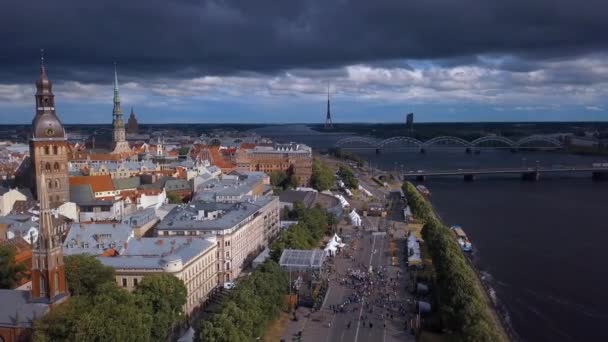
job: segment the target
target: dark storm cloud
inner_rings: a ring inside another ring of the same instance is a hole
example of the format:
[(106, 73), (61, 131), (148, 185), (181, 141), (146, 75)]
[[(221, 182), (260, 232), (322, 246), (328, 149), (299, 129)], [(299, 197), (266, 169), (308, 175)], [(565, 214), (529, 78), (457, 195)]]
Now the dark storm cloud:
[(207, 74), (274, 73), (285, 69), (322, 70), (354, 63), (381, 63), (403, 59), (429, 59), (441, 61), (447, 65), (478, 62), (476, 55), (487, 54), (518, 56), (512, 61), (496, 65), (500, 68), (530, 70), (536, 61), (603, 51), (608, 47), (608, 20), (604, 17), (608, 11), (608, 0), (428, 0), (420, 1), (398, 0), (222, 0), (209, 1), (125, 0), (85, 1), (77, 0), (40, 1), (21, 0), (3, 3), (0, 13), (0, 76), (3, 82), (30, 82), (34, 76), (32, 69), (37, 65), (38, 49), (44, 46), (53, 79), (76, 80), (88, 82), (107, 82), (113, 60), (118, 62), (124, 79), (139, 77), (185, 78)]

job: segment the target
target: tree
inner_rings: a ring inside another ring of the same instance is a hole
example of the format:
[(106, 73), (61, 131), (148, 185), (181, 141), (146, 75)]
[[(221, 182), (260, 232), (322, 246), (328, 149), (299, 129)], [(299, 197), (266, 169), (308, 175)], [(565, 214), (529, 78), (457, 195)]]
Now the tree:
[(284, 183), (287, 179), (288, 178), (286, 172), (276, 170), (278, 171), (272, 171), (270, 174), (270, 182), (272, 186), (277, 187), (284, 187)]
[(256, 340), (263, 332), (270, 321), (276, 318), (279, 312), (285, 305), (284, 296), (288, 283), (287, 274), (274, 261), (268, 261), (261, 265), (248, 277), (240, 281), (238, 285), (220, 305), (219, 310), (207, 319), (196, 324), (196, 330), (195, 341), (203, 342), (235, 342)]
[(168, 203), (173, 204), (180, 204), (182, 203), (182, 199), (177, 194), (171, 193), (167, 193), (167, 197)]
[(152, 313), (154, 322), (151, 333), (152, 338), (159, 341), (166, 340), (173, 326), (184, 318), (183, 306), (187, 303), (187, 290), (183, 282), (179, 279), (172, 275), (166, 274), (158, 274), (144, 277), (143, 281), (139, 284), (134, 294), (139, 297), (140, 301), (149, 307), (149, 311)]
[(82, 295), (93, 296), (99, 294), (99, 290), (104, 284), (115, 282), (115, 272), (113, 268), (105, 266), (97, 259), (94, 256), (82, 254), (78, 255), (65, 256), (65, 271), (67, 284), (71, 295)]
[(347, 188), (354, 189), (358, 188), (358, 180), (351, 169), (351, 168), (345, 165), (341, 165), (339, 168), (338, 175), (340, 176), (344, 183)]
[(333, 171), (325, 164), (320, 161), (315, 159), (313, 162), (311, 180), (312, 185), (316, 190), (321, 191), (327, 190), (331, 188), (335, 182), (335, 177)]
[(86, 342), (105, 341), (114, 341), (145, 342), (153, 340), (150, 334), (152, 327), (152, 316), (146, 308), (136, 301), (136, 297), (112, 283), (106, 283), (100, 287), (99, 294), (94, 296), (74, 296), (67, 302), (56, 307), (35, 323), (34, 341), (82, 341)]
[(184, 146), (179, 149), (179, 155), (187, 155), (190, 150), (190, 147), (186, 146)]
[(11, 289), (17, 286), (20, 280), (22, 279), (27, 268), (23, 263), (15, 263), (15, 250), (12, 246), (0, 245), (0, 288), (5, 289)]

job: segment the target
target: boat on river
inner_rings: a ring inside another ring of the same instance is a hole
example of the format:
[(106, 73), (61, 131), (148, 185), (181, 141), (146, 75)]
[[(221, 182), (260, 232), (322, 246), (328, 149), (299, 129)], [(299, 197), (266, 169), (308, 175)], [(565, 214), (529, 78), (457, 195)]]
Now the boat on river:
[(454, 225), (449, 228), (455, 233), (457, 241), (460, 246), (462, 251), (464, 252), (471, 253), (473, 250), (472, 244), (464, 231), (461, 227), (457, 225)]
[(428, 197), (431, 194), (429, 189), (423, 185), (417, 185), (416, 188), (421, 194)]

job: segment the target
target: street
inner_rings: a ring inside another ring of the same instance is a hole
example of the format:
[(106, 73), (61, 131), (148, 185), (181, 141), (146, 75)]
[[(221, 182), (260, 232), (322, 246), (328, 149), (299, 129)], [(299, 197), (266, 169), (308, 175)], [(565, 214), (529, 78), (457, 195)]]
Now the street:
[[(309, 309), (301, 308), (297, 311), (298, 321), (291, 320), (282, 338), (286, 341), (297, 340), (297, 335), (300, 330), (302, 341), (375, 341), (415, 341), (414, 336), (407, 331), (405, 323), (410, 307), (408, 301), (412, 297), (406, 292), (407, 278), (402, 267), (391, 265), (390, 237), (386, 232), (377, 230), (388, 223), (385, 219), (368, 218), (372, 224), (372, 228), (364, 232), (355, 227), (343, 233), (351, 236), (347, 248), (339, 255), (329, 261), (333, 266), (329, 277), (330, 283), (327, 295), (321, 309), (309, 315)], [(397, 260), (404, 260), (403, 250), (398, 250)], [(403, 231), (394, 234), (397, 239), (403, 239)]]

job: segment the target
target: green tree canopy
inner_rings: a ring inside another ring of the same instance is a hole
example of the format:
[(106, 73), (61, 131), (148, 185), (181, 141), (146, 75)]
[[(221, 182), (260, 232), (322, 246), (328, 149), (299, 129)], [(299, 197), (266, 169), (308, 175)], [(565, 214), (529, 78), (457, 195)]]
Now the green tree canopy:
[(331, 168), (324, 163), (316, 159), (313, 160), (311, 180), (312, 185), (316, 190), (321, 191), (327, 190), (331, 188), (335, 182), (335, 177), (333, 172)]
[(339, 169), (338, 174), (343, 181), (346, 187), (351, 189), (355, 189), (358, 188), (358, 180), (354, 174), (351, 168), (345, 165), (340, 165)]
[(14, 248), (10, 246), (4, 245), (0, 245), (0, 289), (11, 289), (16, 287), (23, 276), (27, 268), (23, 263), (16, 263), (15, 260), (16, 253)]
[(284, 297), (288, 284), (287, 274), (274, 262), (269, 260), (260, 266), (248, 277), (240, 281), (237, 286), (221, 304), (220, 309), (205, 321), (198, 322), (196, 329), (195, 341), (203, 342), (229, 342), (254, 341), (261, 335), (269, 322), (277, 317), (280, 309), (284, 308)]
[(466, 260), (450, 229), (446, 227), (438, 220), (430, 204), (418, 191), (412, 183), (406, 182), (402, 188), (407, 198), (408, 203), (415, 217), (425, 223), (422, 232), (422, 236), (427, 246), (432, 259), (438, 286), (440, 309), (443, 319), (448, 328), (456, 333), (457, 340), (468, 341), (500, 341), (501, 339), (494, 322), (491, 317), (487, 304), (473, 269)]
[(172, 193), (168, 193), (167, 196), (168, 203), (173, 204), (181, 204), (182, 202), (181, 198), (176, 194)]
[(98, 296), (73, 296), (66, 303), (59, 305), (37, 322), (35, 326), (34, 341), (75, 341), (82, 342), (113, 341), (145, 342), (153, 340), (150, 334), (152, 327), (152, 315), (141, 304), (136, 301), (136, 297), (108, 282), (101, 286)]
[(103, 284), (115, 282), (115, 272), (113, 268), (105, 266), (98, 260), (94, 256), (81, 254), (65, 256), (65, 273), (69, 291), (73, 295), (85, 295), (90, 296), (97, 295)]
[(154, 340), (166, 340), (169, 333), (174, 324), (180, 321), (184, 316), (183, 307), (186, 303), (187, 299), (187, 290), (183, 282), (179, 279), (172, 275), (166, 274), (145, 276), (135, 291), (135, 295), (139, 297), (141, 302), (149, 306), (149, 311), (152, 313), (154, 322), (151, 333)]

